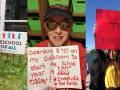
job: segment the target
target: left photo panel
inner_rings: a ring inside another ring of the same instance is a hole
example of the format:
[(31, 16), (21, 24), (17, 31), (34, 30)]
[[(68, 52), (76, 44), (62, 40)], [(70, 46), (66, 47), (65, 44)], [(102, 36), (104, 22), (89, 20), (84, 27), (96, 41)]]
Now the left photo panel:
[(82, 0), (0, 0), (0, 90), (86, 90), (86, 77), (88, 73), (87, 69), (86, 54), (86, 44), (85, 46), (86, 38), (86, 0), (80, 1)]
[(0, 90), (27, 90), (27, 0), (0, 0)]

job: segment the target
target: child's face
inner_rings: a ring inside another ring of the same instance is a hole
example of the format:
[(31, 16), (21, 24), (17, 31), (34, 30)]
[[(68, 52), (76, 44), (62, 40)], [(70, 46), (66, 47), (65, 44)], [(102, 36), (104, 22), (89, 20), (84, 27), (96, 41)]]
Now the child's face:
[[(48, 46), (53, 47), (66, 46), (70, 45), (69, 44), (69, 36), (71, 32), (71, 28), (70, 30), (67, 30), (65, 31), (60, 28), (60, 26), (56, 26), (58, 27), (54, 30), (52, 31), (47, 30), (47, 27), (46, 29), (46, 33), (47, 31), (48, 35), (50, 42), (49, 41)], [(49, 20), (53, 20), (57, 22), (60, 22), (67, 19), (63, 16), (57, 15), (55, 16), (51, 16), (49, 19)], [(72, 24), (73, 24), (73, 23), (72, 22)], [(51, 26), (50, 25), (50, 27), (51, 27)]]

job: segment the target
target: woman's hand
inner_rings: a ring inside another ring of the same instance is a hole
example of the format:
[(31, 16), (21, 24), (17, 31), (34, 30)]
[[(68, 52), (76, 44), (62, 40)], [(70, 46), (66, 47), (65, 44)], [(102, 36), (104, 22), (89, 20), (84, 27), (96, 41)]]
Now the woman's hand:
[(55, 88), (48, 86), (44, 89), (42, 90), (56, 90), (58, 88), (54, 87)]
[(95, 34), (95, 33), (97, 25), (95, 23), (93, 29), (94, 30), (93, 33), (94, 36)]

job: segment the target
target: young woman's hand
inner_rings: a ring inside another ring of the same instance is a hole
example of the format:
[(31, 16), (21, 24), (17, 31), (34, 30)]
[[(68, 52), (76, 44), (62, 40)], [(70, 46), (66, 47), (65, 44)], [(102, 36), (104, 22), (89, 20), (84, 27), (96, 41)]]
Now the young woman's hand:
[(95, 33), (97, 25), (95, 23), (93, 29), (94, 30), (93, 33), (94, 36), (95, 34)]
[(48, 86), (44, 89), (42, 90), (56, 90), (58, 88), (54, 87), (55, 88)]

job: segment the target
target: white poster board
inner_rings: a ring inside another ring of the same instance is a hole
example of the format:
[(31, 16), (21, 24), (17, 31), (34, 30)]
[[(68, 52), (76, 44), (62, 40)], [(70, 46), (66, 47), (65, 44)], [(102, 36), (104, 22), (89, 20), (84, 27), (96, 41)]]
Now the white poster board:
[(81, 81), (80, 66), (79, 50), (77, 44), (76, 46), (72, 46), (56, 47), (29, 47), (28, 50), (28, 90), (39, 90), (43, 89), (48, 86), (60, 88), (77, 88), (82, 89)]
[(27, 32), (14, 32), (0, 31), (0, 52), (6, 53), (19, 54), (24, 54), (25, 52), (25, 48), (27, 37)]

